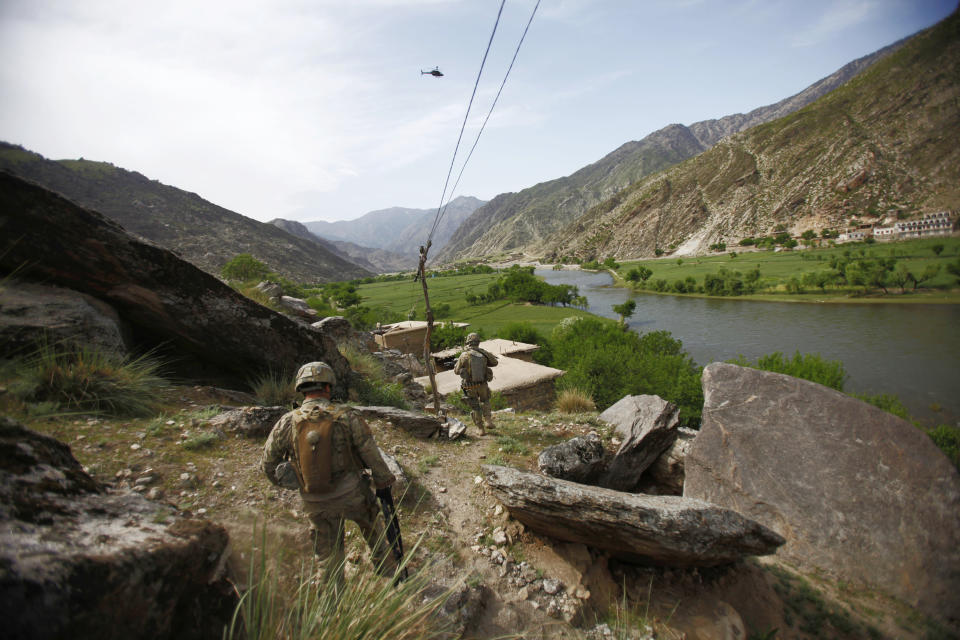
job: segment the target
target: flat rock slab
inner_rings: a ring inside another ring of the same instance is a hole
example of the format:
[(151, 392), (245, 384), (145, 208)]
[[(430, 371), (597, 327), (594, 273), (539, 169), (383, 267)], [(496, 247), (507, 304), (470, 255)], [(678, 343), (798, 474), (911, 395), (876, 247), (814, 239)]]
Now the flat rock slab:
[(605, 451), (601, 440), (594, 432), (585, 436), (578, 436), (564, 442), (549, 446), (538, 455), (538, 467), (542, 473), (552, 477), (592, 485), (603, 466), (605, 459)]
[(440, 430), (442, 423), (438, 418), (424, 413), (420, 413), (387, 406), (356, 406), (352, 408), (359, 413), (365, 420), (385, 420), (390, 422), (395, 426), (419, 438), (425, 439), (431, 437)]
[(812, 382), (728, 364), (712, 363), (703, 371), (704, 404), (702, 426), (686, 458), (684, 495), (709, 501), (739, 511), (783, 535), (787, 541), (777, 554), (805, 569), (818, 569), (841, 578), (879, 588), (955, 625), (960, 614), (960, 475), (924, 432), (905, 421), (858, 400)]
[(614, 557), (638, 563), (681, 567), (718, 565), (734, 562), (746, 556), (771, 554), (783, 542), (783, 538), (767, 528), (732, 511), (703, 501), (675, 496), (644, 496), (570, 482), (499, 466), (485, 465), (483, 469), (486, 480), (495, 497), (505, 505), (512, 516), (535, 531), (564, 541), (581, 543), (607, 551)]

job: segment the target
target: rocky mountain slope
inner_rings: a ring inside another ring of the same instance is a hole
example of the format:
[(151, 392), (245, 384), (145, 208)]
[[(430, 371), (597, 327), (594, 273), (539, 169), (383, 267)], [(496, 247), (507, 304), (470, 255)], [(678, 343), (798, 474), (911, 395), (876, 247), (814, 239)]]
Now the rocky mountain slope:
[(273, 219), (270, 223), (286, 231), (292, 235), (317, 242), (333, 253), (362, 267), (376, 273), (387, 273), (417, 269), (417, 258), (410, 255), (404, 255), (384, 249), (366, 247), (345, 240), (328, 240), (314, 234), (302, 223), (295, 221), (280, 219)]
[(239, 253), (250, 253), (280, 274), (300, 282), (335, 281), (372, 275), (369, 271), (311, 241), (293, 236), (273, 225), (262, 223), (210, 203), (196, 194), (183, 191), (105, 162), (96, 162), (82, 159), (53, 161), (15, 145), (0, 142), (0, 167), (58, 193), (84, 207), (100, 212), (121, 224), (125, 229), (176, 252), (182, 257), (208, 272), (217, 275), (225, 263)]
[[(368, 213), (358, 219), (332, 222), (318, 221), (304, 223), (311, 233), (332, 241), (348, 241), (364, 247), (380, 248), (417, 258), (419, 245), (424, 244), (437, 213), (437, 209), (415, 209), (395, 207)], [(461, 196), (451, 201), (447, 207), (432, 240), (434, 250), (444, 247), (463, 221), (486, 202), (473, 197)]]
[(768, 233), (781, 226), (795, 235), (807, 229), (839, 228), (860, 222), (960, 207), (960, 154), (955, 143), (960, 133), (960, 19), (956, 12), (937, 26), (914, 37), (902, 48), (844, 86), (794, 114), (726, 138), (706, 152), (660, 174), (638, 182), (596, 206), (540, 246), (546, 256), (574, 254), (583, 257), (640, 257), (675, 248), (681, 255), (705, 252), (712, 243)]
[(736, 114), (689, 125), (672, 124), (637, 141), (628, 142), (598, 161), (566, 177), (543, 183), (516, 193), (501, 194), (479, 209), (462, 224), (443, 251), (436, 254), (438, 261), (450, 261), (526, 249), (536, 252), (547, 237), (582, 215), (593, 206), (607, 199), (634, 182), (705, 151), (724, 137), (796, 111), (839, 87), (871, 65), (901, 47), (905, 39), (850, 63), (800, 92), (777, 103), (755, 109), (747, 114)]

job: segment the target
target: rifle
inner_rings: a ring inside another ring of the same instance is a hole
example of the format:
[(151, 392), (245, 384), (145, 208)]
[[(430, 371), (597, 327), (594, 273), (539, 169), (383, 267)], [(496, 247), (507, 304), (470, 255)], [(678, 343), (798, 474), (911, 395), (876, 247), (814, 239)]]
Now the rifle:
[(403, 564), (403, 559), (404, 551), (399, 523), (394, 504), (390, 487), (381, 489), (377, 489), (375, 493), (380, 502), (383, 515), (385, 521), (387, 538), (391, 545), (393, 553), (398, 565), (398, 570), (394, 580), (395, 584), (408, 578), (408, 570)]

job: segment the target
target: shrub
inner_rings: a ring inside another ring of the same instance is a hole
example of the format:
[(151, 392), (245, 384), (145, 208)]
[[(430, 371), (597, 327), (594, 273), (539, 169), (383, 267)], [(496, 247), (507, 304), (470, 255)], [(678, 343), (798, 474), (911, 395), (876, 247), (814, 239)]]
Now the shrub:
[(755, 363), (751, 363), (742, 355), (728, 362), (739, 365), (784, 374), (818, 383), (842, 392), (847, 376), (842, 361), (836, 360), (832, 361), (823, 359), (819, 354), (801, 354), (798, 350), (791, 359), (786, 359), (781, 352), (777, 352), (759, 357)]
[(225, 264), (221, 270), (221, 274), (225, 279), (246, 282), (264, 279), (269, 272), (267, 265), (247, 253), (243, 253), (237, 255)]
[(9, 390), (14, 396), (27, 403), (43, 403), (51, 409), (54, 404), (65, 410), (121, 416), (148, 416), (156, 413), (159, 404), (157, 394), (169, 384), (160, 374), (162, 363), (152, 352), (133, 358), (96, 348), (53, 345), (43, 342), (31, 353), (11, 361), (6, 370), (13, 373), (14, 378)]
[(557, 410), (562, 413), (571, 414), (591, 412), (596, 410), (596, 406), (592, 398), (588, 392), (578, 388), (572, 387), (562, 390), (558, 395), (555, 404)]
[(941, 424), (934, 428), (926, 430), (927, 434), (960, 471), (960, 428), (945, 424)]
[(665, 331), (658, 331), (640, 335), (632, 331), (623, 331), (617, 324), (593, 318), (582, 318), (574, 323), (565, 321), (556, 327), (550, 338), (554, 356), (549, 366), (567, 370), (557, 387), (561, 390), (576, 388), (590, 395), (600, 410), (607, 408), (625, 395), (646, 394), (657, 395), (678, 405), (681, 411), (681, 423), (685, 426), (698, 426), (703, 400), (700, 384), (700, 370), (682, 349), (682, 343)]
[(533, 358), (535, 362), (542, 364), (548, 363), (552, 358), (552, 352), (548, 337), (541, 333), (529, 322), (512, 322), (508, 323), (501, 328), (497, 335), (502, 339), (531, 344), (539, 345), (539, 349), (533, 353)]
[[(452, 323), (439, 323), (434, 326), (431, 335), (431, 351), (439, 351), (450, 348), (461, 346), (465, 343), (466, 336), (468, 333), (468, 327), (458, 326)], [(478, 334), (483, 333), (478, 330)], [(482, 335), (480, 340), (484, 339)]]
[(359, 402), (365, 405), (384, 406), (390, 406), (408, 410), (409, 406), (403, 393), (403, 384), (396, 382), (391, 382), (363, 379), (357, 386)]

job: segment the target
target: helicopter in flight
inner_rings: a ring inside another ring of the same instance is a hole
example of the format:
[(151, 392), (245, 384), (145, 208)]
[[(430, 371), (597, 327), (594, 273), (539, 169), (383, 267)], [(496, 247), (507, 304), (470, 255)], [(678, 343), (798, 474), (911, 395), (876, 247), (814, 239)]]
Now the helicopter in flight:
[(435, 69), (429, 71), (425, 71), (421, 70), (421, 75), (431, 75), (435, 77), (441, 77), (445, 75), (440, 71), (438, 67), (433, 68)]

